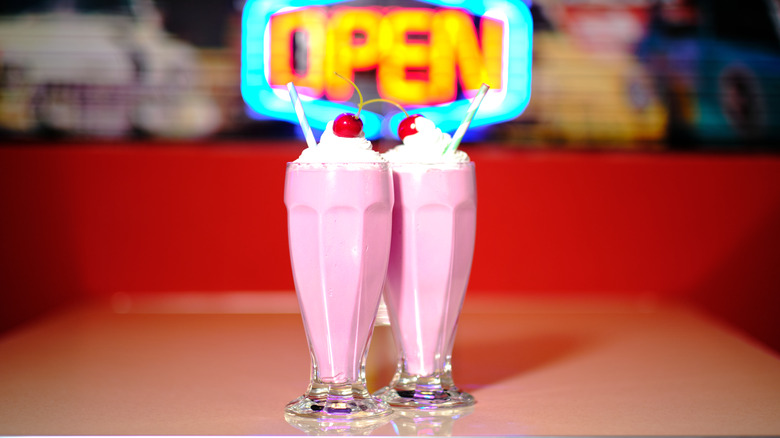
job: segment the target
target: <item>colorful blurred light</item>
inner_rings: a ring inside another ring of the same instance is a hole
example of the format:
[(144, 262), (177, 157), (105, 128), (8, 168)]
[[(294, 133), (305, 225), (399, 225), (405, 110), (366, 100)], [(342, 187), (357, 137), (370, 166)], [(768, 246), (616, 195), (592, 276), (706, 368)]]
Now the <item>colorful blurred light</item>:
[[(522, 113), (530, 99), (532, 25), (531, 15), (525, 2), (492, 0), (470, 1), (421, 1), (439, 8), (340, 7), (327, 10), (323, 7), (342, 1), (272, 1), (249, 0), (244, 9), (243, 24), (241, 86), (243, 97), (250, 109), (261, 116), (296, 122), (296, 116), (284, 88), (287, 82), (294, 82), (300, 93), (313, 128), (322, 130), (340, 112), (354, 111), (353, 106), (340, 103), (352, 97), (351, 86), (329, 73), (336, 71), (352, 79), (356, 71), (376, 70), (379, 97), (396, 101), (431, 119), (444, 131), (454, 131), (477, 89), (484, 82), (492, 86), (471, 126), (487, 125), (513, 119)], [(394, 113), (386, 116), (364, 109), (362, 113), (366, 137), (373, 139), (381, 135), (393, 136), (404, 114)], [(303, 59), (293, 49), (292, 40), (302, 35), (307, 46)], [(472, 17), (480, 17), (480, 31), (476, 30)], [(462, 91), (462, 98), (458, 99), (458, 82)], [(296, 70), (296, 63), (306, 67)]]

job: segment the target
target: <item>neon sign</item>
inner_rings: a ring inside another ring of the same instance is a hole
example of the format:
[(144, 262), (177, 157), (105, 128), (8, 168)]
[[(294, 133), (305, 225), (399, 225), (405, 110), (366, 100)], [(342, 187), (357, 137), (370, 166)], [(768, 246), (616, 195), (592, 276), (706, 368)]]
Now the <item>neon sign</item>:
[[(528, 7), (521, 1), (484, 0), (476, 1), (444, 0), (420, 0), (421, 8), (337, 5), (344, 0), (307, 1), (293, 0), (249, 0), (243, 9), (241, 88), (243, 97), (250, 109), (261, 115), (297, 123), (296, 118), (284, 85), (292, 80), (300, 92), (312, 128), (321, 129), (340, 112), (350, 111), (354, 108), (344, 103), (353, 93), (351, 86), (334, 75), (334, 70), (353, 80), (356, 72), (375, 71), (378, 97), (393, 100), (432, 120), (444, 131), (455, 131), (473, 95), (483, 82), (492, 86), (471, 126), (487, 125), (513, 119), (522, 113), (530, 99), (532, 22)], [(361, 113), (367, 138), (393, 135), (404, 114), (393, 113), (386, 116), (364, 109)], [(294, 45), (305, 46), (305, 50), (293, 50)]]

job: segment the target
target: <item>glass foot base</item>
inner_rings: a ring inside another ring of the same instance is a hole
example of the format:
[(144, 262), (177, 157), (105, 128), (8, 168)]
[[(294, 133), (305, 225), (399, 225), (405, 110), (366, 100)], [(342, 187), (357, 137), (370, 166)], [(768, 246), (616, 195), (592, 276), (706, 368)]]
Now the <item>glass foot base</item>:
[(351, 388), (337, 388), (333, 386), (322, 385), (309, 390), (306, 394), (287, 404), (285, 410), (286, 414), (307, 418), (324, 419), (345, 419), (349, 420), (381, 418), (392, 413), (392, 409), (386, 402), (371, 396), (361, 385), (355, 385)]
[(388, 386), (377, 391), (374, 395), (393, 407), (402, 408), (433, 410), (431, 409), (446, 409), (471, 406), (475, 404), (475, 400), (473, 396), (454, 387), (447, 389), (440, 388), (433, 390), (414, 388), (407, 389), (399, 388), (392, 388)]

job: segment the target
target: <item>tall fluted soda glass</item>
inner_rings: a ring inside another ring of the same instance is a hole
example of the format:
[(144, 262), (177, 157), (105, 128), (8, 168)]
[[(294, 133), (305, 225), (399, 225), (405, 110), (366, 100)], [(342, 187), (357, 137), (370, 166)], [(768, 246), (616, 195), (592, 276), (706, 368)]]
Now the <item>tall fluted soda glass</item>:
[(378, 395), (392, 406), (429, 409), (468, 406), (474, 403), (473, 397), (457, 388), (453, 383), (450, 362), (458, 321), (469, 278), (473, 255), (476, 229), (476, 191), (475, 168), (473, 162), (433, 164), (400, 163), (392, 164), (395, 196), (391, 250), (386, 286), (384, 295), (399, 356), (397, 371), (389, 386), (379, 391)]
[(392, 177), (387, 163), (294, 163), (287, 164), (284, 198), (288, 213), (289, 246), (295, 285), (311, 356), (311, 379), (306, 393), (286, 406), (286, 413), (298, 416), (320, 418), (365, 419), (383, 416), (391, 411), (386, 403), (371, 396), (367, 391), (364, 370), (365, 360), (388, 264), (393, 200)]

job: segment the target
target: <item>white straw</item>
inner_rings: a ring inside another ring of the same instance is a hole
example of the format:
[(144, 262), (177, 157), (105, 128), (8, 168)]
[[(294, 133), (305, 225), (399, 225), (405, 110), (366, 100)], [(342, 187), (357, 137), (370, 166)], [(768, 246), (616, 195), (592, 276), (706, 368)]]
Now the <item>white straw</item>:
[(296, 89), (293, 83), (289, 82), (287, 85), (288, 91), (296, 113), (298, 119), (304, 134), (307, 145), (311, 148), (317, 145), (310, 126), (305, 115), (301, 102)]
[(486, 84), (483, 83), (475, 96), (472, 100), (467, 110), (466, 115), (453, 136), (449, 145), (444, 149), (443, 154), (447, 153), (450, 149), (455, 150), (457, 149), (477, 110), (490, 87)]

